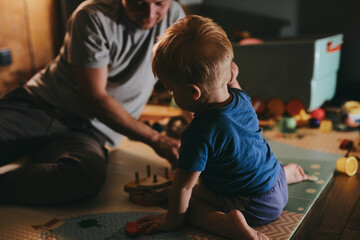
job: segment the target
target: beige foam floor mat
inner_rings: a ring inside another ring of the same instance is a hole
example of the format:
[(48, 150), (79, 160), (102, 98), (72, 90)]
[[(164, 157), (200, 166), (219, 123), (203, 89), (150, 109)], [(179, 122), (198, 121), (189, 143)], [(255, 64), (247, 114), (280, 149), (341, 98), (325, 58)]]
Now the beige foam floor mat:
[(163, 174), (165, 168), (169, 166), (165, 160), (157, 156), (151, 148), (144, 144), (124, 139), (118, 148), (111, 150), (107, 178), (104, 186), (98, 195), (88, 200), (73, 204), (68, 204), (60, 206), (31, 207), (23, 206), (0, 205), (0, 240), (25, 239), (40, 239), (42, 231), (36, 230), (31, 226), (36, 225), (42, 225), (53, 219), (62, 219), (79, 215), (109, 212), (160, 212), (165, 210), (159, 207), (145, 207), (134, 204), (128, 200), (128, 194), (123, 190), (124, 184), (134, 179), (134, 174), (136, 170), (141, 175), (146, 176), (146, 164), (150, 165), (153, 173)]
[[(165, 211), (160, 207), (140, 206), (130, 202), (128, 193), (123, 190), (126, 183), (133, 180), (136, 171), (142, 176), (146, 176), (146, 164), (151, 165), (152, 174), (164, 175), (164, 169), (170, 167), (167, 161), (157, 156), (151, 148), (144, 144), (126, 139), (124, 139), (118, 148), (111, 149), (106, 182), (99, 194), (89, 200), (58, 206), (31, 207), (6, 205), (0, 205), (0, 240), (47, 239), (127, 239), (121, 229), (121, 221), (135, 220), (139, 213), (144, 214), (148, 212), (157, 213)], [(339, 144), (343, 138), (354, 139), (358, 133), (341, 133), (321, 134), (316, 130), (309, 130), (301, 137), (286, 137), (278, 135), (277, 131), (265, 131), (264, 136), (274, 141), (299, 148), (299, 152), (303, 149), (317, 150), (329, 153), (344, 154), (344, 150), (339, 150)], [(289, 239), (303, 218), (305, 213), (285, 210), (278, 220), (266, 226), (258, 228), (272, 239)], [(106, 237), (103, 232), (93, 232), (101, 230), (100, 225), (105, 227), (106, 224), (97, 223), (88, 229), (92, 235), (81, 235), (75, 230), (62, 229), (60, 236), (58, 230), (73, 220), (86, 221), (94, 220), (94, 216), (108, 217), (103, 221), (113, 224), (119, 229), (110, 233)], [(150, 237), (143, 237), (139, 239), (222, 239), (211, 234), (187, 226), (175, 235), (154, 235)], [(284, 151), (281, 146), (280, 152)]]

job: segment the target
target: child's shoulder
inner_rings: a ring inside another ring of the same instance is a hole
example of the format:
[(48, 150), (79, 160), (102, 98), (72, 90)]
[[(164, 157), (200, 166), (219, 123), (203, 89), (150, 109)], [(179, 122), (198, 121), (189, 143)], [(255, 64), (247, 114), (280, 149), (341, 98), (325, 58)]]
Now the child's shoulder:
[(247, 99), (247, 100), (251, 98), (250, 97), (244, 90), (236, 88), (229, 88), (229, 92), (240, 97)]
[(244, 91), (240, 89), (234, 88), (230, 88), (229, 91), (230, 95), (231, 93), (233, 97), (233, 107), (241, 108), (246, 111), (247, 108), (252, 107), (251, 99), (249, 95)]

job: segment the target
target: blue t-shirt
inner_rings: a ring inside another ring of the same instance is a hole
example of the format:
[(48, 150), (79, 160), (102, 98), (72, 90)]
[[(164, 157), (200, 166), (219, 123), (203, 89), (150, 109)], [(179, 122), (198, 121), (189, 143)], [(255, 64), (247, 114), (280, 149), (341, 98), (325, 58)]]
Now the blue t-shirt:
[(267, 142), (263, 139), (256, 114), (251, 104), (251, 100), (247, 94), (238, 89), (229, 89), (232, 99), (231, 103), (224, 107), (210, 110), (200, 114), (196, 114), (193, 120), (184, 132), (182, 137), (178, 167), (181, 169), (191, 171), (202, 171), (200, 177), (202, 184), (214, 191), (221, 194), (233, 196), (237, 195), (241, 195), (245, 196), (263, 193), (269, 190), (275, 184), (280, 168), (280, 164), (272, 152)]

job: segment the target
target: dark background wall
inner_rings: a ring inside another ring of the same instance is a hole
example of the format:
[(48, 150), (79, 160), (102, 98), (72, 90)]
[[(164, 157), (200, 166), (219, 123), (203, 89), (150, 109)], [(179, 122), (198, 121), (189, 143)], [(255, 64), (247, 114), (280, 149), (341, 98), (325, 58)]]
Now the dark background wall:
[(360, 1), (356, 0), (300, 0), (298, 10), (299, 13), (298, 18), (299, 25), (298, 30), (298, 34), (335, 33), (344, 33), (344, 41), (342, 47), (340, 66), (338, 76), (338, 83), (337, 87), (336, 98), (343, 99), (353, 99), (360, 100)]
[[(237, 17), (228, 19), (227, 14), (219, 15), (219, 19), (226, 21), (225, 28), (229, 29), (243, 25), (249, 25), (255, 35), (266, 35), (275, 37), (308, 35), (315, 34), (331, 34), (340, 33), (344, 34), (336, 94), (335, 98), (360, 100), (360, 0), (220, 0), (180, 0), (180, 3), (185, 4), (197, 3), (201, 9), (210, 6), (217, 6), (228, 9)], [(28, 0), (20, 1), (2, 1), (0, 5), (0, 21), (2, 25), (0, 29), (1, 36), (5, 36), (0, 39), (0, 48), (11, 48), (13, 56), (13, 62), (11, 66), (0, 67), (0, 95), (24, 81), (48, 62), (58, 51), (63, 34), (66, 20), (73, 10), (83, 0), (39, 0), (33, 3)], [(44, 33), (49, 33), (49, 37), (44, 38)], [(41, 31), (41, 35), (35, 33)]]
[(343, 101), (348, 100), (360, 100), (360, 0), (262, 0), (224, 0), (220, 1), (214, 0), (203, 0), (201, 4), (221, 7), (259, 15), (287, 21), (280, 31), (278, 36), (289, 36), (294, 37), (298, 36), (324, 34), (332, 34), (343, 33), (344, 37), (342, 48), (335, 100)]

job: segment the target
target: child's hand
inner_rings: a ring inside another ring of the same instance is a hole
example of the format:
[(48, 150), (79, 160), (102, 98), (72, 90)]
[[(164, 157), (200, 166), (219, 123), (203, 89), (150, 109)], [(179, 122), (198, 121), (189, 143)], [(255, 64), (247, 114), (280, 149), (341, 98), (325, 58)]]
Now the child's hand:
[(148, 215), (141, 218), (137, 220), (138, 226), (138, 228), (146, 228), (148, 229), (144, 232), (147, 233), (153, 233), (159, 231), (170, 231), (175, 230), (169, 227), (171, 226), (167, 226), (166, 221), (166, 213), (162, 213), (164, 214), (156, 215)]

